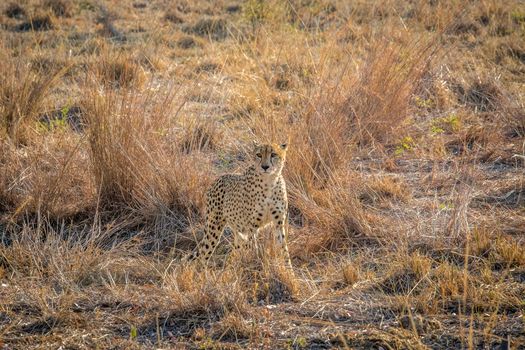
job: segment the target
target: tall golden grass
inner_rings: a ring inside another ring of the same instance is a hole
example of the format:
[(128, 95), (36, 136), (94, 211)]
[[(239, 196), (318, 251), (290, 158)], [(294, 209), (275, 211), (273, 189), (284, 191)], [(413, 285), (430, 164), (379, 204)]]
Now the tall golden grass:
[[(276, 1), (154, 3), (147, 2), (35, 1), (0, 4), (0, 345), (15, 348), (74, 346), (92, 348), (190, 347), (285, 348), (332, 347), (439, 348), (519, 345), (524, 341), (518, 329), (524, 292), (523, 211), (524, 122), (522, 85), (524, 12), (517, 2), (403, 1)], [(289, 228), (294, 274), (282, 266), (269, 229), (261, 232), (262, 255), (250, 250), (232, 254), (227, 231), (209, 267), (181, 266), (178, 261), (201, 237), (205, 190), (218, 175), (243, 170), (251, 156), (251, 140), (280, 142), (289, 138), (291, 144), (284, 171), (290, 203)]]

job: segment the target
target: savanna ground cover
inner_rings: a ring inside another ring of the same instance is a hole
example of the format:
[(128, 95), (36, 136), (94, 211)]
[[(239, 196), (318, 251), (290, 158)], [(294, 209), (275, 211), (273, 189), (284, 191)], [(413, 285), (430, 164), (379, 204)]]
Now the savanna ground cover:
[[(2, 1), (0, 8), (0, 345), (4, 349), (58, 348), (63, 349), (108, 348), (325, 349), (332, 348), (431, 349), (469, 348), (525, 349), (525, 175), (525, 6), (522, 1), (296, 0), (285, 1), (49, 0)], [(242, 170), (250, 156), (252, 140), (279, 142), (291, 137), (285, 172), (290, 197), (289, 240), (295, 273), (285, 269), (275, 250), (269, 229), (261, 233), (262, 257), (249, 250), (233, 258), (227, 231), (211, 265), (181, 267), (179, 261), (202, 235), (204, 190), (218, 175)]]

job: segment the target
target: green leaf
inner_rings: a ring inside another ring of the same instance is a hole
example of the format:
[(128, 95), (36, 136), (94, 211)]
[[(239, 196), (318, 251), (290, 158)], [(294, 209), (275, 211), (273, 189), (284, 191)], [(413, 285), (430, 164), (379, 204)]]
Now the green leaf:
[(137, 328), (135, 326), (131, 326), (130, 333), (130, 338), (131, 340), (135, 340), (137, 338), (138, 334)]

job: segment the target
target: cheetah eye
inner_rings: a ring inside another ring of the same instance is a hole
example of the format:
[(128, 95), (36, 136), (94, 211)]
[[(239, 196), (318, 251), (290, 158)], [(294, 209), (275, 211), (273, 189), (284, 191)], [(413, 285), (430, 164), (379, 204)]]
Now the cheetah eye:
[(276, 153), (272, 153), (271, 156), (273, 158), (277, 157), (278, 155)]
[(255, 157), (262, 158), (262, 154), (261, 153), (257, 153), (256, 155), (257, 156)]

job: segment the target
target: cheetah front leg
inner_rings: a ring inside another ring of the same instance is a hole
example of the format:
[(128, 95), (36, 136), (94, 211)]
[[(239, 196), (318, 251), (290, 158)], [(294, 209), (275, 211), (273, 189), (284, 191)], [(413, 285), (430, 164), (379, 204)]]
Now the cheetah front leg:
[(278, 242), (284, 255), (285, 261), (288, 267), (291, 269), (292, 267), (290, 256), (287, 243), (287, 237), (286, 230), (284, 224), (280, 225), (278, 225), (276, 229), (276, 234)]
[(243, 229), (235, 232), (234, 239), (234, 246), (237, 251), (246, 249), (249, 245), (251, 248), (255, 248), (257, 255), (258, 253), (257, 234), (258, 230), (255, 228), (244, 227)]
[(250, 238), (248, 235), (244, 234), (239, 231), (235, 231), (234, 234), (234, 246), (235, 250), (239, 250), (243, 249), (248, 245)]
[(274, 215), (274, 219), (275, 235), (283, 254), (288, 268), (292, 269), (292, 266), (288, 248), (287, 241), (287, 231), (285, 226), (286, 220), (286, 214), (283, 212), (276, 213), (271, 213)]

